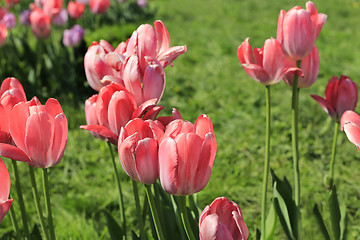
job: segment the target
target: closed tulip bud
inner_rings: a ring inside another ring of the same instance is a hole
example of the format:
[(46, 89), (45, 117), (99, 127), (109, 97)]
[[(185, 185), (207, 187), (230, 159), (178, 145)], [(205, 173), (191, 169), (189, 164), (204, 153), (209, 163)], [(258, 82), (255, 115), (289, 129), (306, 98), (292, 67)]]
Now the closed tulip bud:
[[(317, 80), (319, 69), (319, 54), (318, 50), (316, 46), (315, 46), (310, 54), (303, 58), (300, 68), (303, 74), (303, 76), (299, 78), (298, 79), (298, 88), (305, 88), (309, 87)], [(291, 86), (293, 85), (294, 75), (293, 73), (287, 73), (284, 78), (284, 82), (289, 85)], [(295, 67), (297, 62), (289, 59), (286, 59), (285, 64), (288, 67)]]
[(71, 1), (68, 3), (67, 10), (71, 18), (77, 19), (81, 17), (85, 9), (85, 5), (81, 3), (73, 1)]
[(102, 14), (106, 12), (110, 5), (110, 0), (90, 0), (89, 5), (90, 7), (90, 11), (95, 14)]
[(54, 25), (60, 26), (64, 26), (68, 21), (68, 13), (66, 9), (61, 9), (59, 13), (60, 14), (58, 14), (52, 18), (52, 23), (54, 23)]
[(0, 155), (10, 158), (14, 160), (23, 161), (27, 162), (30, 166), (40, 168), (48, 168), (57, 165), (61, 160), (63, 156), (68, 136), (68, 125), (67, 120), (59, 103), (56, 99), (50, 98), (43, 106), (35, 96), (31, 101), (25, 102), (21, 102), (15, 106), (11, 111), (10, 116), (12, 120), (9, 125), (11, 136), (15, 144), (15, 146), (8, 144), (0, 144)]
[(240, 208), (235, 202), (231, 201), (224, 197), (219, 197), (214, 200), (210, 205), (206, 206), (200, 216), (199, 221), (199, 230), (200, 240), (247, 240), (249, 235), (248, 229), (244, 221), (242, 213)]
[(36, 37), (40, 39), (45, 39), (50, 36), (51, 30), (51, 20), (49, 16), (45, 14), (43, 10), (39, 8), (35, 8), (31, 13), (29, 17), (31, 28)]
[(0, 23), (0, 46), (3, 46), (4, 45), (8, 35), (8, 31), (5, 25)]
[(7, 13), (7, 15), (6, 13), (1, 21), (1, 23), (2, 23), (7, 27), (5, 28), (11, 29), (16, 27), (16, 16), (12, 13)]
[(51, 18), (52, 18), (59, 14), (62, 8), (63, 4), (63, 0), (45, 0), (43, 3), (43, 9), (46, 15), (47, 15)]
[(63, 38), (63, 42), (64, 46), (75, 46), (79, 44), (83, 39), (85, 34), (85, 30), (79, 25), (75, 25), (70, 29), (68, 29), (64, 30)]
[(327, 15), (323, 14), (319, 14), (316, 7), (313, 2), (310, 1), (306, 3), (306, 10), (298, 6), (294, 7), (287, 12), (283, 10), (281, 10), (278, 20), (277, 33), (277, 38), (280, 42), (286, 56), (287, 56), (294, 60), (300, 60), (308, 55), (312, 50), (314, 46), (316, 40), (320, 32), (322, 27), (327, 19)]
[(327, 85), (325, 92), (325, 98), (315, 95), (311, 95), (312, 98), (318, 102), (321, 106), (329, 115), (332, 118), (336, 121), (340, 121), (341, 117), (346, 110), (350, 110), (354, 111), (356, 107), (358, 98), (358, 88), (355, 82), (352, 81), (349, 77), (342, 75), (339, 79), (335, 76), (330, 79)]
[(145, 121), (136, 117), (128, 123), (121, 130), (118, 143), (119, 157), (122, 167), (129, 177), (138, 182), (150, 185), (154, 183), (159, 176), (158, 149), (158, 141), (162, 136), (164, 132), (162, 125), (151, 120)]
[(31, 13), (31, 10), (28, 9), (23, 11), (20, 14), (19, 19), (20, 23), (27, 26), (31, 24), (30, 23), (29, 17)]
[(180, 196), (189, 195), (201, 191), (207, 184), (211, 174), (212, 168), (216, 153), (217, 146), (212, 123), (209, 117), (203, 114), (199, 116), (195, 124), (180, 119), (172, 121), (167, 127), (159, 147), (159, 156), (160, 180), (163, 188), (167, 193)]
[(360, 116), (354, 112), (350, 110), (346, 110), (343, 114), (340, 123), (342, 132), (343, 131), (345, 131), (346, 135), (350, 142), (354, 144), (358, 149), (360, 152)]
[(285, 58), (279, 42), (273, 38), (266, 40), (263, 48), (256, 48), (252, 49), (252, 47), (249, 43), (249, 38), (245, 38), (247, 39), (238, 47), (237, 53), (239, 60), (246, 73), (253, 79), (265, 85), (272, 85), (277, 83), (282, 80), (285, 74), (290, 72), (294, 72), (299, 75), (301, 72), (298, 68), (292, 67), (291, 68), (285, 67)]
[(10, 176), (5, 164), (4, 163), (0, 157), (0, 223), (1, 223), (6, 214), (9, 210), (11, 206), (13, 201), (12, 199), (7, 199), (9, 198), (10, 188)]

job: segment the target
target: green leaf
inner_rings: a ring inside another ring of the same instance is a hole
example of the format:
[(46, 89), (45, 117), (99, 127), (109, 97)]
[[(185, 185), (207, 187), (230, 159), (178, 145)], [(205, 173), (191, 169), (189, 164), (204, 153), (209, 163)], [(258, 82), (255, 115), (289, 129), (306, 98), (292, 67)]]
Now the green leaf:
[(30, 237), (31, 240), (41, 240), (42, 238), (41, 234), (37, 225), (35, 224), (31, 232)]
[(335, 185), (331, 191), (330, 196), (330, 197), (328, 201), (330, 213), (330, 217), (331, 221), (333, 235), (334, 239), (340, 239), (340, 218), (341, 218), (339, 205), (336, 188)]
[(123, 239), (123, 235), (124, 237), (125, 235), (122, 229), (113, 217), (105, 210), (101, 211), (104, 213), (106, 219), (107, 225), (111, 239), (114, 240), (116, 240)]
[(314, 213), (318, 224), (323, 235), (325, 240), (330, 240), (330, 236), (328, 232), (322, 216), (320, 212), (317, 204), (315, 204), (313, 209), (313, 213)]
[(132, 240), (139, 240), (140, 238), (132, 229)]
[(347, 209), (345, 204), (341, 204), (340, 207), (341, 218), (340, 221), (340, 229), (341, 233), (340, 238), (341, 240), (345, 240), (347, 236)]
[(272, 203), (266, 220), (266, 230), (265, 239), (269, 240), (273, 238), (275, 231), (277, 223), (277, 215), (275, 210), (275, 206), (274, 203)]

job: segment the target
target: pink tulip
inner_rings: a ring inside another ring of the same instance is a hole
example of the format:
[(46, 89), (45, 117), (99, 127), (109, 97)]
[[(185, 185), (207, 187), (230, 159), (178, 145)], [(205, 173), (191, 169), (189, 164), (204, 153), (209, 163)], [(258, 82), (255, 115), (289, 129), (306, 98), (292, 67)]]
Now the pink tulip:
[(31, 13), (29, 17), (31, 27), (33, 32), (37, 38), (42, 39), (48, 38), (51, 32), (51, 20), (49, 16), (45, 14), (45, 13), (42, 9), (38, 8), (35, 8)]
[(318, 102), (321, 106), (335, 121), (340, 121), (341, 117), (346, 110), (350, 110), (354, 111), (356, 107), (358, 98), (358, 91), (357, 84), (348, 77), (343, 75), (339, 79), (335, 76), (330, 79), (327, 85), (325, 92), (325, 98), (315, 95), (311, 95), (312, 98)]
[(52, 18), (60, 13), (61, 10), (63, 5), (63, 0), (45, 0), (43, 3), (43, 9), (46, 15), (47, 15), (51, 18)]
[(159, 176), (158, 149), (158, 141), (164, 133), (163, 126), (157, 122), (150, 120), (145, 121), (136, 117), (128, 123), (121, 130), (118, 143), (119, 157), (122, 167), (129, 177), (138, 182), (150, 185), (154, 183)]
[(90, 5), (90, 11), (95, 14), (102, 14), (106, 12), (110, 5), (110, 0), (90, 0), (89, 7)]
[(188, 195), (201, 191), (208, 183), (216, 153), (217, 146), (212, 123), (209, 117), (203, 114), (199, 116), (195, 124), (180, 119), (172, 121), (167, 127), (159, 147), (159, 157), (160, 179), (163, 189), (170, 194), (181, 196)]
[(182, 117), (179, 111), (175, 108), (173, 108), (172, 111), (172, 116), (162, 116), (157, 118), (157, 122), (158, 120), (164, 127), (168, 127), (166, 126), (168, 125), (173, 121), (177, 119), (182, 119)]
[[(145, 120), (150, 119), (154, 119), (158, 113), (163, 107), (155, 105), (157, 99), (152, 99), (145, 102), (139, 106), (137, 106), (134, 96), (122, 86), (117, 83), (112, 83), (100, 89), (100, 91), (96, 100), (96, 104), (92, 107), (87, 109), (86, 116), (92, 116), (87, 119), (93, 119), (91, 125), (84, 125), (80, 128), (94, 132), (107, 139), (113, 144), (117, 146), (118, 144), (118, 138), (121, 128), (125, 126), (131, 119), (142, 117)], [(97, 119), (97, 125), (96, 123), (94, 114)], [(94, 101), (93, 99), (88, 101)]]
[(354, 112), (350, 110), (348, 110), (343, 113), (340, 123), (341, 127), (341, 130), (345, 132), (349, 141), (355, 145), (358, 149), (360, 152), (360, 116)]
[(298, 6), (294, 7), (287, 12), (285, 10), (281, 10), (278, 20), (277, 34), (277, 38), (281, 44), (285, 54), (289, 57), (294, 60), (300, 60), (309, 54), (312, 50), (314, 46), (316, 40), (319, 35), (321, 29), (327, 19), (327, 15), (323, 14), (319, 14), (316, 7), (313, 2), (310, 1), (306, 3), (306, 10)]
[[(319, 69), (319, 53), (317, 48), (314, 44), (314, 47), (311, 53), (302, 59), (300, 67), (304, 75), (300, 78), (298, 80), (298, 88), (305, 88), (309, 87), (317, 80)], [(287, 84), (291, 86), (293, 85), (294, 74), (292, 73), (288, 73), (285, 75), (284, 82)], [(295, 67), (296, 65), (296, 61), (288, 59), (286, 59), (285, 64), (288, 67)]]
[(94, 41), (88, 49), (85, 55), (84, 60), (84, 65), (86, 77), (89, 84), (94, 90), (98, 91), (104, 86), (108, 84), (101, 82), (102, 78), (107, 75), (112, 75), (118, 77), (119, 75), (116, 70), (113, 69), (105, 60), (105, 56), (110, 52), (114, 51), (113, 47), (105, 40), (101, 40), (100, 43)]
[(50, 98), (43, 106), (35, 96), (31, 101), (25, 102), (20, 102), (19, 104), (15, 105), (10, 114), (11, 121), (9, 125), (11, 136), (16, 146), (8, 144), (0, 144), (0, 155), (16, 160), (27, 162), (31, 167), (46, 168), (53, 167), (59, 163), (63, 157), (68, 135), (68, 127), (67, 120), (59, 103), (56, 99)]
[(5, 25), (0, 23), (0, 46), (3, 46), (4, 45), (8, 35), (8, 31)]
[(81, 3), (73, 1), (71, 1), (68, 3), (67, 10), (71, 18), (77, 19), (81, 17), (85, 9), (85, 5)]
[(13, 201), (12, 199), (7, 199), (9, 198), (10, 188), (10, 176), (5, 164), (4, 163), (0, 157), (0, 223), (1, 223), (6, 214), (9, 210), (11, 206)]
[(7, 143), (12, 144), (12, 139), (10, 133), (9, 127), (10, 117), (10, 113), (12, 109), (17, 103), (26, 101), (26, 96), (23, 88), (21, 84), (17, 79), (12, 77), (13, 78), (7, 78), (2, 82), (0, 90), (0, 117), (1, 115), (0, 122), (0, 143)]
[(266, 40), (263, 48), (254, 48), (252, 51), (252, 47), (249, 43), (249, 38), (245, 38), (247, 39), (239, 46), (237, 52), (238, 57), (246, 73), (253, 79), (265, 85), (272, 85), (277, 83), (282, 80), (285, 74), (290, 72), (294, 72), (299, 75), (302, 72), (297, 68), (287, 68), (284, 63), (285, 59), (284, 55), (281, 49), (280, 43), (275, 39), (271, 38), (271, 39)]
[(244, 221), (242, 213), (240, 208), (235, 202), (231, 201), (224, 197), (218, 197), (209, 205), (205, 207), (199, 219), (199, 230), (200, 240), (247, 240), (249, 235), (248, 229)]

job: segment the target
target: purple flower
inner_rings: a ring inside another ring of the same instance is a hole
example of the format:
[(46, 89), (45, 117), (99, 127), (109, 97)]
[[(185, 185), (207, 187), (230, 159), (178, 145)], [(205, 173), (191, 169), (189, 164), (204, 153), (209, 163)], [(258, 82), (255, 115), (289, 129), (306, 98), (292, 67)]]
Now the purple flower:
[(15, 27), (16, 25), (16, 18), (14, 14), (12, 13), (7, 13), (7, 15), (6, 13), (1, 21), (6, 27), (7, 29), (11, 29)]
[(147, 4), (147, 0), (137, 0), (137, 5), (140, 7), (145, 7)]
[(76, 0), (76, 2), (84, 4), (88, 4), (89, 2), (89, 0)]
[(31, 10), (27, 9), (27, 10), (22, 11), (19, 17), (19, 19), (20, 23), (27, 26), (30, 25), (29, 17), (31, 13)]
[(57, 15), (52, 19), (54, 24), (58, 26), (62, 26), (65, 25), (65, 24), (68, 20), (68, 14), (66, 9), (61, 9), (60, 13)]
[(64, 30), (63, 39), (63, 44), (66, 46), (74, 46), (81, 42), (82, 41), (84, 37), (85, 31), (80, 25), (75, 25), (70, 29), (68, 29)]

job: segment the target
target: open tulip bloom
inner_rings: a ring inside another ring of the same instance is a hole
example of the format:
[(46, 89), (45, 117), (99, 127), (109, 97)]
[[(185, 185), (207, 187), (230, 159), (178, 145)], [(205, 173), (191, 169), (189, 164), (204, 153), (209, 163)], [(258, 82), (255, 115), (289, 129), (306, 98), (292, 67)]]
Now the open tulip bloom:
[(67, 120), (59, 103), (56, 99), (50, 98), (43, 106), (35, 96), (31, 101), (25, 102), (20, 102), (19, 104), (15, 105), (10, 114), (11, 121), (9, 125), (10, 133), (15, 145), (15, 146), (8, 144), (0, 144), (0, 155), (16, 160), (27, 162), (30, 166), (40, 168), (48, 168), (57, 165), (63, 157), (68, 135), (68, 125)]
[(360, 152), (360, 116), (354, 112), (350, 110), (344, 112), (341, 118), (340, 125), (341, 123), (341, 130), (345, 131), (346, 134), (349, 141), (353, 143), (358, 149)]
[(1, 223), (6, 214), (9, 210), (11, 206), (13, 201), (12, 199), (7, 199), (9, 198), (10, 188), (10, 176), (5, 164), (4, 163), (0, 157), (0, 223)]

